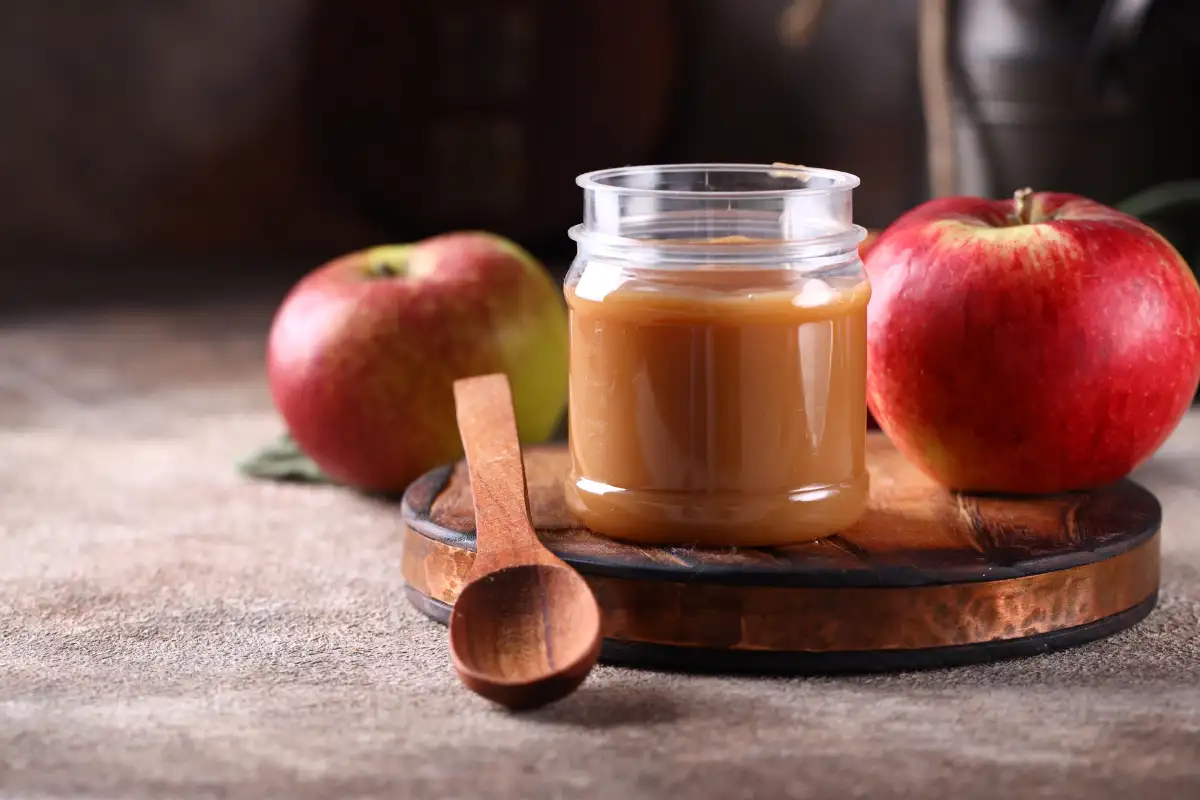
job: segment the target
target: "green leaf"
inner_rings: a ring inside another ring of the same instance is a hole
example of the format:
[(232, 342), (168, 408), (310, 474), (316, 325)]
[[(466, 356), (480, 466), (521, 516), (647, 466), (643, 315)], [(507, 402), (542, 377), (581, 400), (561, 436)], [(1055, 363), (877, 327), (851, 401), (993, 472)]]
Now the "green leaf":
[(284, 433), (274, 441), (266, 445), (239, 463), (238, 470), (249, 477), (268, 480), (305, 483), (333, 483), (308, 456), (304, 454), (290, 434)]
[(1194, 272), (1200, 272), (1200, 262), (1196, 255), (1200, 247), (1200, 180), (1182, 180), (1163, 183), (1146, 189), (1118, 204), (1117, 208), (1136, 217), (1154, 229), (1170, 242), (1188, 261)]
[(1145, 189), (1117, 204), (1116, 208), (1128, 214), (1143, 219), (1158, 218), (1187, 208), (1200, 208), (1200, 180), (1181, 180), (1167, 182)]

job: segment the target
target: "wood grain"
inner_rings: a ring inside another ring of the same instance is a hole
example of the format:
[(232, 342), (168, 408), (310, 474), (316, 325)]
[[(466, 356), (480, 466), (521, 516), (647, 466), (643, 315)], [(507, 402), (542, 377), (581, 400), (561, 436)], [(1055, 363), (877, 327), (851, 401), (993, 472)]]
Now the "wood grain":
[[(1088, 493), (1019, 501), (997, 497), (962, 496), (947, 492), (907, 462), (881, 433), (867, 435), (872, 494), (868, 511), (860, 523), (832, 538), (796, 546), (760, 549), (646, 548), (615, 542), (576, 525), (566, 507), (560, 486), (569, 458), (561, 444), (527, 448), (525, 460), (532, 523), (551, 550), (586, 573), (633, 579), (698, 580), (744, 585), (874, 587), (925, 585), (1017, 578), (1036, 572), (1081, 565), (1122, 552), (1148, 539), (1160, 527), (1161, 509), (1154, 495), (1128, 480)], [(475, 547), (469, 476), (462, 462), (435, 470), (413, 484), (403, 501), (405, 522), (425, 536), (469, 552)]]
[(457, 421), (463, 442), (468, 473), (466, 484), (472, 500), (466, 507), (470, 514), (477, 540), (481, 545), (473, 566), (472, 577), (508, 567), (526, 564), (560, 565), (564, 563), (542, 545), (531, 522), (525, 472), (508, 381), (503, 375), (490, 375), (457, 381), (454, 387)]
[[(847, 653), (928, 652), (935, 663), (938, 649), (980, 646), (978, 658), (992, 657), (996, 643), (1007, 642), (1006, 654), (1026, 640), (1032, 653), (1045, 649), (1047, 641), (1071, 643), (1120, 628), (1108, 618), (1131, 625), (1152, 607), (1158, 585), (1161, 508), (1152, 494), (1129, 480), (1088, 492), (1032, 499), (958, 495), (942, 489), (905, 461), (882, 435), (871, 433), (867, 447), (873, 490), (869, 511), (860, 523), (834, 537), (794, 547), (758, 549), (645, 548), (608, 540), (574, 524), (562, 501), (561, 486), (568, 459), (563, 446), (532, 447), (525, 455), (531, 520), (545, 544), (587, 578), (605, 612), (608, 643), (620, 643), (624, 660), (640, 643), (663, 658), (664, 648), (690, 648), (693, 653), (778, 652), (830, 656), (832, 664)], [(452, 603), (468, 574), (473, 559), (473, 518), (469, 509), (470, 481), (461, 464), (432, 472), (409, 489), (402, 512), (407, 527), (403, 568), (411, 592), (434, 603)], [(1078, 628), (1079, 637), (1056, 636)]]
[(464, 447), (470, 485), (478, 551), (455, 599), (449, 628), (452, 661), (463, 683), (478, 694), (512, 709), (529, 709), (557, 700), (579, 687), (597, 661), (602, 637), (599, 605), (587, 583), (572, 569), (543, 546), (531, 524), (525, 473), (509, 382), (503, 373), (460, 379), (453, 384), (457, 420)]

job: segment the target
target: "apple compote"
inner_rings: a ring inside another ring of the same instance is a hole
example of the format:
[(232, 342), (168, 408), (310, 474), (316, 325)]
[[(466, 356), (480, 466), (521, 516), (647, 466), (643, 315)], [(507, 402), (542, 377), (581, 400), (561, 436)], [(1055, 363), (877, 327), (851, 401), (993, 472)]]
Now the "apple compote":
[(760, 546), (789, 544), (827, 536), (855, 523), (866, 508), (868, 487), (865, 452), (866, 308), (871, 293), (855, 248), (864, 231), (851, 223), (849, 196), (858, 179), (840, 172), (764, 166), (683, 165), (612, 170), (583, 176), (586, 222), (571, 231), (581, 250), (565, 283), (571, 336), (569, 422), (571, 469), (565, 485), (567, 506), (582, 523), (604, 535), (643, 543)]

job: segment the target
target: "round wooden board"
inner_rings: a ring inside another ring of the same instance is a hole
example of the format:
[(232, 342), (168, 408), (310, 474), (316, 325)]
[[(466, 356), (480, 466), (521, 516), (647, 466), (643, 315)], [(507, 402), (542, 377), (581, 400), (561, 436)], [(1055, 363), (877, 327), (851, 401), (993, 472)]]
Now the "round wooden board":
[[(1137, 623), (1155, 606), (1159, 582), (1160, 504), (1148, 490), (1128, 480), (1092, 491), (1039, 498), (958, 495), (940, 488), (906, 461), (881, 434), (870, 434), (868, 449), (872, 484), (870, 509), (857, 526), (824, 540), (791, 547), (760, 549), (653, 548), (612, 541), (575, 525), (564, 505), (561, 485), (569, 456), (561, 444), (530, 448), (525, 454), (532, 518), (546, 545), (588, 579), (605, 614), (606, 638), (601, 658), (607, 662), (690, 670), (812, 672), (902, 669), (967, 663), (1038, 653), (1096, 639)], [(401, 507), (405, 528), (403, 571), (409, 599), (428, 616), (444, 622), (474, 560), (473, 511), (465, 463), (433, 470), (408, 488)]]

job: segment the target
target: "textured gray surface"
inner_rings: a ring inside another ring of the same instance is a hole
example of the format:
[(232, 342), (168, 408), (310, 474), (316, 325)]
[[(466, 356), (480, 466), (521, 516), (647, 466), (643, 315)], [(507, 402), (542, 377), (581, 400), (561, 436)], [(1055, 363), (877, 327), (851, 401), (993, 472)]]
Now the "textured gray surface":
[(231, 469), (232, 462), (277, 431), (261, 378), (261, 344), (269, 316), (261, 309), (220, 308), (161, 315), (98, 315), (44, 325), (32, 321), (0, 328), (0, 798), (547, 797), (823, 798), (827, 797), (1120, 798), (1200, 797), (1200, 416), (1190, 416), (1170, 443), (1137, 476), (1166, 501), (1162, 604), (1143, 624), (1112, 639), (1055, 655), (972, 668), (877, 677), (797, 679), (694, 677), (600, 668), (576, 696), (528, 717), (497, 712), (460, 688), (447, 661), (444, 631), (407, 607), (398, 575), (400, 545), (395, 509), (333, 489), (249, 483)]

